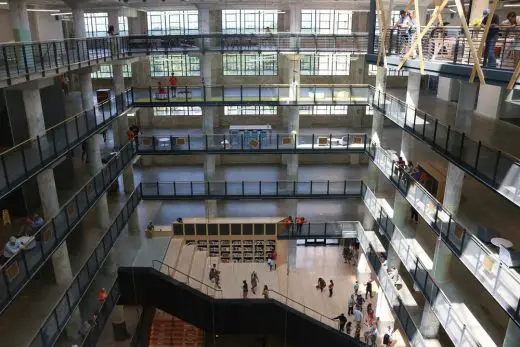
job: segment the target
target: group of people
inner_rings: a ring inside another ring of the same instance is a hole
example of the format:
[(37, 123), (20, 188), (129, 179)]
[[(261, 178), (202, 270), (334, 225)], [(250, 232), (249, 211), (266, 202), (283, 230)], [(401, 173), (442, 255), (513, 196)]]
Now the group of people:
[[(172, 97), (176, 97), (177, 85), (177, 78), (172, 72), (172, 76), (169, 77), (168, 80), (169, 89), (172, 91)], [(168, 96), (168, 93), (166, 89), (163, 85), (161, 81), (157, 81), (157, 89), (158, 99), (162, 99), (164, 95)]]
[[(483, 67), (496, 68), (496, 46), (501, 30), (513, 29), (520, 26), (520, 20), (515, 12), (509, 12), (502, 22), (496, 13), (489, 19), (490, 9), (485, 9), (482, 14), (482, 18), (476, 21), (473, 25), (478, 27), (485, 28), (488, 22), (491, 21), (488, 33), (485, 40), (485, 48), (483, 56)], [(400, 10), (399, 18), (394, 25), (395, 28), (399, 29), (398, 38), (401, 43), (401, 54), (406, 53), (406, 50), (410, 45), (412, 41), (411, 39), (415, 33), (416, 21), (414, 17), (414, 12), (410, 12), (405, 10)], [(503, 47), (503, 49), (509, 49), (513, 51), (514, 59), (514, 66), (516, 66), (520, 60), (520, 38), (514, 37), (517, 35), (510, 35), (509, 38), (511, 43), (510, 47)], [(440, 23), (441, 26), (448, 23)], [(413, 52), (413, 58), (417, 54)]]
[[(347, 316), (343, 313), (330, 319), (337, 320), (339, 323), (339, 330), (349, 335), (352, 335), (352, 326), (354, 326), (354, 338), (361, 341), (361, 330), (364, 324), (365, 328), (363, 333), (364, 341), (368, 346), (375, 347), (377, 342), (378, 332), (377, 327), (379, 322), (379, 318), (375, 316), (375, 312), (373, 308), (373, 304), (369, 302), (366, 308), (367, 319), (364, 322), (363, 306), (367, 300), (372, 299), (373, 297), (372, 281), (368, 280), (365, 284), (365, 293), (364, 298), (359, 289), (360, 284), (357, 280), (353, 286), (354, 291), (349, 298), (348, 303), (348, 311)], [(391, 346), (396, 342), (392, 339), (393, 329), (389, 326), (383, 337), (383, 345), (387, 346)], [(348, 320), (351, 315), (353, 317), (353, 321)]]
[[(316, 289), (320, 290), (322, 293), (327, 286), (327, 285), (324, 279), (320, 277), (317, 282), (316, 287)], [(333, 294), (334, 284), (333, 280), (329, 280), (328, 291), (329, 289), (329, 297), (332, 297)]]
[[(414, 165), (412, 161), (409, 161), (408, 164), (406, 162), (400, 155), (395, 163), (394, 174), (399, 176), (402, 180), (407, 180), (408, 175), (414, 179), (415, 181), (420, 182), (421, 175), (421, 171), (418, 165)], [(418, 223), (418, 212), (412, 205), (410, 208), (410, 218), (412, 222)], [(403, 173), (407, 173), (404, 176)]]
[(360, 248), (359, 242), (355, 241), (353, 241), (347, 246), (346, 244), (344, 248), (343, 247), (343, 252), (344, 262), (348, 264), (356, 265), (358, 257), (359, 257), (359, 246)]
[[(254, 271), (250, 274), (251, 291), (255, 296), (256, 294), (256, 290), (258, 286), (259, 280), (257, 273)], [(244, 300), (245, 298), (246, 300), (249, 292), (248, 282), (244, 279), (241, 287)], [(262, 292), (263, 297), (266, 299), (270, 298), (269, 297), (269, 289), (267, 285), (264, 285)]]
[(295, 230), (295, 228), (297, 233), (301, 234), (303, 225), (308, 222), (307, 221), (304, 217), (299, 216), (297, 217), (293, 220), (292, 216), (288, 216), (285, 220), (284, 222), (285, 224), (285, 228), (287, 232), (291, 232)]

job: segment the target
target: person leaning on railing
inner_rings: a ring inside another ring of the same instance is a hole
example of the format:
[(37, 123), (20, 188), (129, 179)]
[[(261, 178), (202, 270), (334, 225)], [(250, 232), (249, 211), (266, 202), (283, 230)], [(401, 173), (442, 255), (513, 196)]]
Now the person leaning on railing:
[[(515, 12), (509, 12), (505, 20), (500, 23), (500, 28), (504, 28), (509, 32), (506, 32), (506, 38), (509, 38), (511, 43), (510, 48), (513, 52), (514, 56), (514, 63), (513, 67), (517, 66), (520, 59), (520, 39), (517, 37), (519, 34), (520, 21)], [(506, 43), (505, 41), (504, 48), (505, 48)]]
[[(495, 68), (496, 66), (496, 61), (495, 50), (499, 34), (499, 17), (497, 14), (493, 14), (493, 16), (491, 19), (491, 24), (485, 41), (486, 45), (485, 47), (483, 65), (484, 67)], [(481, 26), (483, 28), (486, 26), (490, 12), (488, 8), (483, 11), (483, 16)]]

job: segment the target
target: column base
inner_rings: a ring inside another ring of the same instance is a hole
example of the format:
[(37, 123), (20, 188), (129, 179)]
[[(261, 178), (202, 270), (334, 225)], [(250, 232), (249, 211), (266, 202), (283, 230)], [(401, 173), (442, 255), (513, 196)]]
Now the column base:
[(128, 332), (125, 321), (117, 323), (112, 323), (114, 338), (115, 341), (123, 341), (128, 340), (131, 336)]

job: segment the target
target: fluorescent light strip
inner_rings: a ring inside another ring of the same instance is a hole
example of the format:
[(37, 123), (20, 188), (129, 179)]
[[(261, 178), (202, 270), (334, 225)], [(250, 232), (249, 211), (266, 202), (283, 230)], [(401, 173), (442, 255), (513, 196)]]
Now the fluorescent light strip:
[(50, 12), (59, 13), (60, 11), (60, 10), (44, 9), (27, 9), (28, 12)]
[(8, 2), (0, 2), (0, 5), (8, 5)]
[(66, 12), (64, 13), (52, 13), (49, 15), (54, 16), (61, 16), (72, 15), (72, 12)]
[(503, 4), (503, 7), (520, 7), (520, 4)]

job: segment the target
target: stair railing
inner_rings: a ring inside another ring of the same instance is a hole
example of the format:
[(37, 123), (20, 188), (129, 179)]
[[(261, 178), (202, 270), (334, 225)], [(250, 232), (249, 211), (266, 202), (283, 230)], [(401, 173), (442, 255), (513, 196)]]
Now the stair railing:
[(215, 298), (223, 298), (223, 293), (221, 289), (216, 287), (211, 286), (199, 280), (194, 278), (187, 274), (161, 261), (157, 260), (152, 260), (152, 267), (157, 270), (173, 278), (178, 281), (187, 285), (209, 296)]

